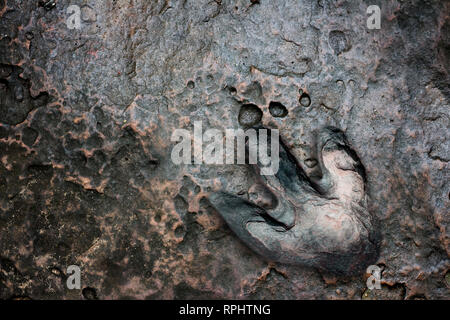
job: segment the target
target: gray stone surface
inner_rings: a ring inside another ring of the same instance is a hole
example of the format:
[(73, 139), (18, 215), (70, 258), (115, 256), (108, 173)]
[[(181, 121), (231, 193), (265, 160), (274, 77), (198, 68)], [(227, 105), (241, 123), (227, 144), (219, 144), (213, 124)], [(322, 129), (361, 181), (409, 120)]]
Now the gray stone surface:
[[(126, 0), (104, 1), (58, 0), (54, 8), (40, 6), (38, 1), (0, 0), (0, 298), (48, 299), (53, 298), (130, 298), (167, 299), (178, 298), (355, 299), (379, 298), (400, 299), (449, 299), (449, 138), (450, 3), (446, 1), (328, 1), (208, 0), (162, 1)], [(318, 173), (313, 146), (317, 131), (328, 125), (342, 129), (367, 171), (368, 210), (376, 218), (380, 232), (380, 252), (376, 262), (382, 269), (382, 290), (367, 292), (366, 275), (338, 276), (317, 269), (267, 262), (248, 248), (232, 232), (207, 199), (212, 191), (224, 190), (251, 200), (254, 177), (246, 165), (174, 165), (170, 158), (172, 132), (177, 128), (192, 129), (194, 121), (203, 121), (203, 128), (242, 128), (238, 117), (244, 104), (255, 104), (262, 112), (262, 125), (278, 129), (285, 144), (310, 177)], [(65, 285), (67, 267), (74, 264), (82, 268), (82, 290), (68, 290)], [(366, 7), (377, 3), (383, 11), (380, 31), (366, 28)], [(78, 5), (81, 9), (81, 30), (67, 28), (68, 5)], [(288, 112), (284, 117), (274, 117), (270, 111), (270, 102), (280, 102)]]

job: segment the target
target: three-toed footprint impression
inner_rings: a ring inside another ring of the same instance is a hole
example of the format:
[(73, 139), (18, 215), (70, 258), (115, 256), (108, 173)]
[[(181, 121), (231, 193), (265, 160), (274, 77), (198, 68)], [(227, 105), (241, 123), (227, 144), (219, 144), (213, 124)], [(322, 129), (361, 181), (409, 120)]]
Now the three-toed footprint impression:
[(377, 243), (374, 222), (367, 209), (365, 169), (355, 152), (350, 146), (343, 132), (335, 127), (326, 127), (317, 133), (315, 146), (318, 157), (317, 162), (321, 172), (320, 177), (309, 177), (281, 140), (279, 142), (279, 171), (273, 175), (262, 175), (260, 169), (260, 162), (252, 166), (258, 178), (253, 188), (264, 195), (254, 201), (223, 191), (215, 192), (210, 195), (209, 201), (239, 238), (254, 251), (270, 261), (291, 264), (309, 266), (339, 274), (353, 274), (361, 272), (377, 258)]

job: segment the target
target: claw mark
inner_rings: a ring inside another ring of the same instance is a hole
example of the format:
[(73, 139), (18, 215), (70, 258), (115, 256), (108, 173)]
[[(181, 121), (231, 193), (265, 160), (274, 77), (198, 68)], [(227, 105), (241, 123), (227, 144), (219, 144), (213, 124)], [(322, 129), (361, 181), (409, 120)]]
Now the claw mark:
[(209, 200), (214, 208), (218, 211), (232, 230), (246, 245), (269, 261), (314, 267), (339, 274), (351, 274), (360, 273), (378, 257), (377, 238), (372, 217), (367, 209), (365, 184), (366, 184), (365, 170), (356, 154), (350, 147), (343, 132), (335, 128), (327, 127), (318, 134), (316, 144), (318, 158), (317, 164), (322, 172), (321, 178), (317, 180), (310, 179), (296, 160), (289, 152), (284, 144), (280, 142), (280, 168), (275, 176), (259, 176), (259, 164), (253, 167), (259, 178), (258, 185), (252, 190), (265, 190), (272, 196), (259, 198), (252, 202), (235, 195), (220, 191), (211, 194)]

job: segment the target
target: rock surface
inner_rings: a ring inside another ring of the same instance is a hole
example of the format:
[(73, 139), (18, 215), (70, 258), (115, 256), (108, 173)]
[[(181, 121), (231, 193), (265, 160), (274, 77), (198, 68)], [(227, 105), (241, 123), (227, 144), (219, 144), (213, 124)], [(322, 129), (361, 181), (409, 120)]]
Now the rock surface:
[[(206, 0), (166, 1), (124, 0), (104, 1), (58, 0), (55, 6), (40, 5), (38, 1), (0, 0), (0, 298), (38, 298), (103, 299), (115, 298), (154, 299), (230, 298), (243, 299), (450, 299), (449, 258), (449, 137), (450, 3), (446, 1), (408, 1)], [(365, 275), (342, 277), (309, 268), (266, 262), (240, 242), (207, 200), (209, 192), (223, 190), (251, 199), (253, 179), (246, 165), (176, 165), (171, 161), (172, 133), (177, 128), (192, 130), (195, 121), (202, 121), (203, 128), (242, 128), (238, 118), (251, 109), (243, 118), (278, 130), (290, 151), (312, 176), (316, 167), (313, 143), (317, 130), (329, 125), (343, 130), (366, 170), (370, 213), (378, 220), (381, 243), (377, 264), (382, 270), (382, 290), (367, 291)], [(81, 290), (67, 290), (67, 266), (79, 265), (83, 274)], [(366, 8), (375, 3), (382, 8), (381, 30), (368, 30)], [(70, 29), (67, 23), (69, 5), (79, 6), (81, 29)]]

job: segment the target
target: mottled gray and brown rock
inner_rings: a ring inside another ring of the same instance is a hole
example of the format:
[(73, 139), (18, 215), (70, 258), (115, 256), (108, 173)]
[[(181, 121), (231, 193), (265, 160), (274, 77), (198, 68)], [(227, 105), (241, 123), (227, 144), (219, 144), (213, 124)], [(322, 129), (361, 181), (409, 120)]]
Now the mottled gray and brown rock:
[[(55, 6), (42, 7), (38, 1), (0, 0), (0, 298), (63, 298), (86, 299), (129, 298), (165, 299), (178, 298), (352, 299), (371, 298), (414, 299), (449, 299), (449, 174), (449, 3), (445, 1), (378, 1), (382, 12), (381, 30), (368, 30), (366, 25), (368, 1), (244, 0), (147, 1), (143, 0), (92, 1), (58, 0)], [(254, 187), (258, 177), (248, 165), (176, 165), (171, 161), (172, 133), (177, 128), (192, 130), (194, 121), (202, 121), (204, 129), (244, 128), (255, 124), (279, 131), (287, 149), (311, 180), (320, 181), (322, 164), (316, 147), (317, 133), (327, 126), (343, 131), (366, 171), (367, 212), (374, 218), (373, 230), (380, 230), (379, 256), (373, 263), (382, 267), (382, 290), (368, 293), (365, 274), (346, 275), (330, 273), (319, 266), (296, 266), (265, 260), (240, 241), (207, 199), (215, 192), (222, 191), (250, 202), (268, 200), (263, 188)], [(82, 273), (82, 289), (73, 291), (66, 289), (67, 266), (80, 265)], [(68, 29), (68, 5), (77, 5), (83, 9), (80, 29)], [(253, 112), (246, 114), (241, 125), (239, 115), (243, 105), (254, 105)], [(273, 109), (276, 102), (286, 109)]]

